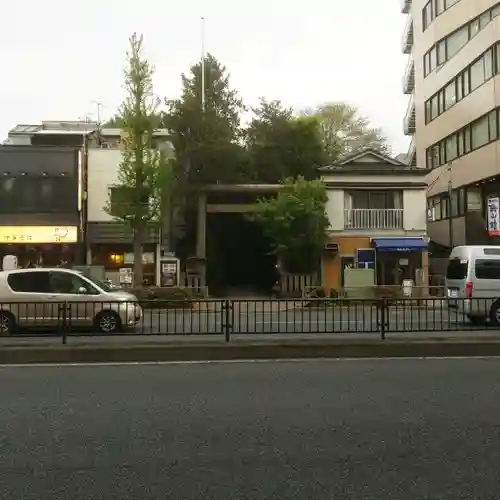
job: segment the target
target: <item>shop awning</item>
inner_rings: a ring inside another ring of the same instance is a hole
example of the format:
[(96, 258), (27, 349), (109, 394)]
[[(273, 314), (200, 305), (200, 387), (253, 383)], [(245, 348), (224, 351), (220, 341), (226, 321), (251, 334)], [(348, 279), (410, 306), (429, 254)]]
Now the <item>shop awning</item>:
[(377, 250), (385, 251), (400, 252), (423, 251), (426, 247), (426, 243), (423, 238), (378, 238), (372, 240), (373, 244)]

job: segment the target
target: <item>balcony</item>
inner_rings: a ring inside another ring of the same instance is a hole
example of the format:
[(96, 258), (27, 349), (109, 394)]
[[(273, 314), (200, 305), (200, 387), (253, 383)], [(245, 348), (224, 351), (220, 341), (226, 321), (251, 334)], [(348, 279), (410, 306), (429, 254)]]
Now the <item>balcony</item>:
[(401, 12), (405, 14), (408, 14), (411, 10), (412, 4), (412, 0), (401, 0)]
[(412, 135), (415, 133), (416, 123), (416, 117), (415, 104), (414, 95), (412, 95), (409, 102), (405, 116), (403, 122), (403, 129), (405, 135)]
[(416, 150), (415, 136), (413, 136), (410, 144), (407, 156), (407, 163), (413, 167), (417, 167)]
[(410, 54), (403, 79), (403, 93), (409, 95), (414, 91), (415, 83), (415, 66), (413, 57)]
[(344, 229), (371, 230), (375, 229), (380, 230), (392, 230), (403, 229), (403, 209), (344, 209)]
[(414, 33), (413, 26), (413, 21), (411, 15), (409, 15), (403, 34), (402, 43), (402, 52), (405, 54), (410, 54), (413, 46), (413, 37)]

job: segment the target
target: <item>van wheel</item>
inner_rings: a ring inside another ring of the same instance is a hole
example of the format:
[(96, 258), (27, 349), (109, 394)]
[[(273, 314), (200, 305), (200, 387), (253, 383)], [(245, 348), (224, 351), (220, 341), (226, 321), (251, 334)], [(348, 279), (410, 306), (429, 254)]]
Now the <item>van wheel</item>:
[(490, 312), (490, 321), (493, 326), (500, 326), (500, 301), (495, 301), (491, 307)]
[(99, 332), (107, 334), (114, 333), (121, 331), (122, 327), (120, 316), (116, 312), (112, 311), (102, 311), (96, 316), (95, 321), (95, 326), (99, 331)]
[(0, 312), (0, 336), (7, 336), (14, 332), (15, 328), (15, 320), (14, 316), (10, 313), (4, 312)]

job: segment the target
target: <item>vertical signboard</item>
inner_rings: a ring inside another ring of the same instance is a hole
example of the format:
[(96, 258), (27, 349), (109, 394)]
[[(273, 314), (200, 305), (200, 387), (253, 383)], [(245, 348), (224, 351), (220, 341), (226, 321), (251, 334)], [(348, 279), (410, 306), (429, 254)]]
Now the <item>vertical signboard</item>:
[(500, 236), (500, 197), (492, 197), (487, 200), (487, 214), (488, 234), (491, 236)]

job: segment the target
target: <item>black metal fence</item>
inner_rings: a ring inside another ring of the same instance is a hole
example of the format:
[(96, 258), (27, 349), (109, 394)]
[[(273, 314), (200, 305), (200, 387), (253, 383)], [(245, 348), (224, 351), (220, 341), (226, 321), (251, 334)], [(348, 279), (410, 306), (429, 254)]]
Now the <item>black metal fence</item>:
[(400, 335), (421, 336), (425, 333), (444, 336), (459, 335), (463, 332), (495, 332), (494, 327), (500, 324), (500, 298), (474, 300), (460, 299), (450, 300), (431, 298), (416, 300), (409, 299), (397, 300), (384, 299), (368, 300), (319, 299), (297, 300), (240, 300), (218, 299), (172, 301), (168, 302), (145, 301), (140, 304), (129, 302), (98, 302), (78, 301), (23, 303), (0, 303), (0, 336), (20, 337), (37, 335), (60, 336), (63, 342), (74, 336), (161, 336), (178, 338), (207, 337), (229, 340), (267, 335), (298, 335), (322, 338), (326, 335), (342, 338), (374, 337), (383, 339)]

